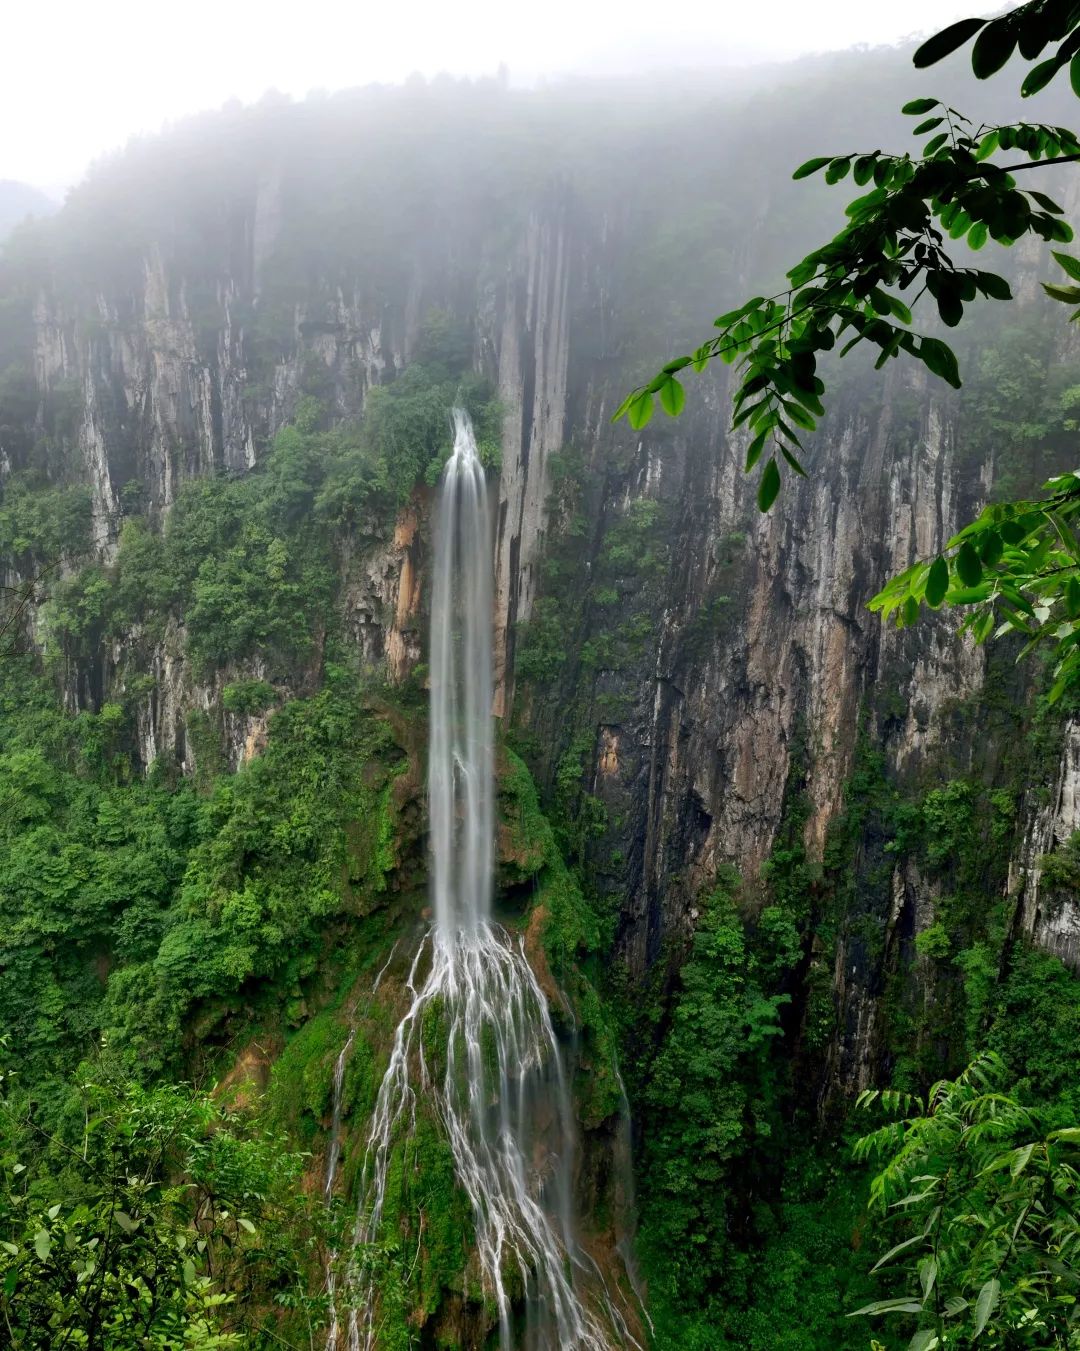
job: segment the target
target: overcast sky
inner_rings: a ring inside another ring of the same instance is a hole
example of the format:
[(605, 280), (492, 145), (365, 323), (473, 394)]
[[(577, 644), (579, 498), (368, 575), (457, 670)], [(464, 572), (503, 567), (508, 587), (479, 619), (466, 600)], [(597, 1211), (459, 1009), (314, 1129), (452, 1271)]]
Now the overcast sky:
[(745, 62), (896, 40), (920, 31), (932, 31), (983, 6), (946, 0), (758, 0), (531, 0), (458, 0), (178, 0), (7, 0), (1, 32), (4, 58), (0, 89), (0, 177), (23, 180), (55, 192), (79, 178), (93, 158), (123, 144), (130, 136), (237, 97), (250, 102), (272, 87), (300, 98), (313, 89), (333, 90), (375, 81), (399, 81), (411, 73), (492, 74), (505, 62), (514, 84), (567, 73), (624, 73), (673, 65)]

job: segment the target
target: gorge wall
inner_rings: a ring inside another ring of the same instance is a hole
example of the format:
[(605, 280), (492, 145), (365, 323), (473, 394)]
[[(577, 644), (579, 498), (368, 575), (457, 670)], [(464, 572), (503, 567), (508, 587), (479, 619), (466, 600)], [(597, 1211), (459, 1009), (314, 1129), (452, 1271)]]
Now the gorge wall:
[[(497, 390), (502, 452), (495, 545), (497, 712), (512, 715), (515, 642), (545, 587), (539, 571), (550, 529), (551, 457), (573, 447), (583, 465), (586, 539), (578, 557), (584, 622), (604, 627), (590, 582), (610, 531), (639, 504), (655, 504), (664, 538), (648, 579), (633, 558), (614, 590), (639, 621), (632, 655), (585, 663), (571, 650), (548, 689), (531, 680), (516, 717), (542, 734), (545, 777), (569, 745), (567, 706), (587, 740), (582, 772), (618, 827), (589, 848), (623, 858), (604, 884), (616, 898), (620, 952), (639, 976), (656, 957), (664, 936), (692, 929), (694, 897), (726, 862), (751, 879), (770, 852), (797, 780), (807, 802), (802, 834), (808, 854), (819, 861), (853, 769), (860, 730), (884, 751), (891, 775), (915, 782), (934, 758), (951, 708), (980, 690), (986, 659), (942, 619), (897, 636), (865, 611), (865, 601), (891, 573), (938, 549), (993, 491), (996, 453), (957, 461), (959, 407), (909, 369), (852, 380), (812, 452), (810, 481), (790, 486), (778, 511), (759, 519), (728, 424), (729, 385), (723, 374), (702, 380), (689, 415), (636, 435), (608, 419), (632, 380), (714, 303), (692, 295), (695, 260), (651, 313), (656, 338), (642, 343), (634, 280), (663, 249), (688, 192), (684, 165), (671, 171), (672, 200), (665, 212), (554, 175), (540, 156), (540, 177), (512, 201), (495, 199), (502, 146), (447, 155), (415, 204), (391, 196), (414, 158), (429, 167), (447, 145), (423, 140), (416, 120), (452, 107), (452, 94), (432, 88), (375, 117), (398, 127), (393, 166), (363, 149), (348, 194), (311, 203), (311, 174), (323, 189), (348, 163), (367, 110), (275, 107), (225, 120), (224, 146), (198, 184), (184, 156), (201, 133), (197, 124), (178, 134), (175, 160), (153, 180), (137, 154), (104, 169), (23, 259), (12, 249), (6, 274), (24, 312), (8, 334), (9, 355), (32, 375), (33, 422), (3, 447), (8, 473), (49, 445), (50, 468), (90, 486), (93, 546), (109, 559), (135, 492), (139, 511), (161, 519), (185, 480), (247, 473), (312, 388), (338, 420), (360, 415), (368, 392), (410, 366), (427, 316), (448, 313), (469, 337), (471, 363)], [(426, 499), (422, 493), (377, 527), (378, 546), (347, 547), (341, 605), (346, 630), (371, 668), (399, 682), (420, 659), (426, 559)], [(1027, 929), (1075, 965), (1077, 912), (1066, 902), (1048, 919), (1038, 907), (1038, 858), (1075, 829), (1068, 733), (1061, 770), (1047, 766), (1013, 865)], [(211, 706), (235, 670), (196, 680), (174, 629), (148, 655), (153, 684), (137, 712), (144, 765), (179, 743), (192, 769), (186, 711)], [(872, 1071), (865, 998), (880, 974), (849, 964), (842, 945), (836, 954), (837, 990), (856, 1038), (859, 1086)], [(72, 665), (63, 678), (67, 708), (97, 707), (125, 684), (125, 653), (114, 645), (93, 674)], [(711, 220), (694, 235), (729, 253), (724, 296), (769, 265), (741, 226), (734, 240), (706, 236)], [(886, 929), (913, 932), (932, 914), (898, 873)], [(225, 717), (231, 764), (253, 754), (265, 729), (258, 716)], [(496, 90), (465, 93), (452, 111), (465, 130), (499, 106)], [(356, 247), (300, 258), (308, 240), (349, 228), (348, 208), (356, 208)], [(722, 166), (713, 166), (713, 183), (695, 188), (697, 217), (723, 208)], [(301, 151), (331, 125), (335, 133), (316, 172)], [(787, 195), (768, 186), (753, 211), (787, 211)], [(400, 226), (390, 269), (374, 251)], [(978, 773), (991, 748), (971, 745), (966, 768)], [(886, 718), (872, 706), (871, 689), (895, 704)], [(63, 406), (66, 431), (49, 435), (57, 407)], [(600, 137), (630, 139), (623, 127), (603, 126)]]

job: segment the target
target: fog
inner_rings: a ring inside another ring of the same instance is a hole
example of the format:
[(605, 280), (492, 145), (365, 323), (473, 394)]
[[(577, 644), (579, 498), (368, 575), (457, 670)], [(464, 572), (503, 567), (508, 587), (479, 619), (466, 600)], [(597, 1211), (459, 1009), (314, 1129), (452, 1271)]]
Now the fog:
[(272, 88), (300, 99), (311, 91), (402, 80), (412, 74), (493, 75), (503, 66), (512, 84), (527, 84), (574, 74), (629, 75), (674, 67), (715, 68), (719, 83), (732, 68), (857, 45), (891, 43), (919, 31), (932, 31), (971, 9), (949, 0), (910, 0), (901, 8), (871, 0), (776, 0), (766, 8), (725, 0), (686, 0), (673, 7), (633, 0), (594, 2), (555, 0), (534, 7), (479, 0), (458, 7), (427, 0), (401, 5), (313, 0), (301, 5), (274, 0), (192, 0), (174, 6), (137, 0), (54, 0), (10, 10), (4, 18), (5, 76), (0, 85), (0, 179), (22, 180), (57, 195), (81, 177), (92, 160), (175, 119), (237, 99), (250, 103)]

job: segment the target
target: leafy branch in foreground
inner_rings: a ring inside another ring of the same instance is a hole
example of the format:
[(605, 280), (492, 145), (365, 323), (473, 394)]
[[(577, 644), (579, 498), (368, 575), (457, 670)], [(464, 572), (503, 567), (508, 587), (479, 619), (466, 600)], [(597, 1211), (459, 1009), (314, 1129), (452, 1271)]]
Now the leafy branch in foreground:
[[(818, 357), (842, 340), (841, 357), (862, 342), (878, 348), (877, 368), (904, 351), (955, 388), (961, 383), (956, 357), (944, 340), (913, 329), (915, 310), (928, 294), (943, 325), (955, 328), (976, 296), (1007, 302), (1013, 295), (1004, 276), (956, 262), (947, 245), (962, 240), (976, 252), (990, 239), (1007, 246), (1031, 234), (1053, 244), (1074, 238), (1060, 205), (1041, 191), (1016, 185), (1020, 172), (1080, 161), (1080, 139), (1071, 129), (1039, 122), (976, 125), (962, 113), (932, 97), (908, 101), (901, 112), (920, 119), (913, 134), (928, 136), (920, 156), (874, 151), (815, 157), (795, 170), (795, 180), (821, 173), (830, 185), (850, 178), (867, 191), (847, 207), (848, 224), (830, 242), (810, 253), (786, 275), (790, 285), (771, 296), (757, 296), (715, 320), (719, 333), (689, 354), (670, 360), (652, 380), (631, 392), (613, 415), (640, 430), (651, 420), (657, 398), (668, 415), (679, 416), (687, 399), (679, 374), (690, 367), (700, 373), (715, 357), (738, 368), (732, 430), (746, 429), (745, 471), (750, 472), (766, 457), (756, 496), (760, 511), (768, 511), (780, 491), (782, 462), (802, 476), (800, 431), (813, 431), (824, 412), (825, 384), (817, 373)], [(1057, 667), (1053, 698), (1080, 677), (1077, 630), (1080, 619), (1080, 580), (1072, 518), (1077, 477), (1051, 481), (1049, 501), (994, 507), (952, 540), (939, 558), (917, 563), (887, 585), (870, 605), (902, 626), (915, 622), (922, 604), (972, 607), (964, 627), (979, 641), (1016, 629), (1034, 644), (1054, 644)], [(1021, 86), (1025, 98), (1043, 89), (1067, 66), (1074, 92), (1080, 97), (1080, 0), (1030, 0), (995, 19), (964, 19), (930, 38), (913, 55), (916, 68), (930, 66), (974, 39), (971, 68), (980, 80), (998, 72), (1016, 51), (1032, 65)], [(1051, 299), (1080, 307), (1080, 284), (1043, 283)], [(1080, 259), (1053, 251), (1069, 282), (1080, 283)]]
[(895, 1092), (866, 1091), (858, 1099), (862, 1109), (878, 1103), (891, 1113), (903, 1114), (856, 1142), (856, 1158), (881, 1160), (881, 1170), (872, 1181), (870, 1205), (894, 1230), (895, 1243), (874, 1266), (898, 1293), (866, 1305), (849, 1316), (900, 1316), (915, 1323), (908, 1351), (970, 1346), (982, 1339), (987, 1346), (1075, 1348), (1080, 1322), (1080, 1126), (1047, 1130), (1039, 1115), (1003, 1089), (1004, 1063), (993, 1053), (983, 1053), (955, 1080), (936, 1083), (925, 1100)]
[(961, 629), (972, 634), (977, 643), (1008, 633), (1019, 633), (1028, 639), (1021, 657), (1039, 645), (1053, 651), (1055, 680), (1047, 698), (1055, 703), (1069, 685), (1080, 679), (1080, 543), (1074, 530), (1080, 513), (1080, 474), (1071, 473), (1052, 479), (1045, 486), (1048, 498), (987, 506), (979, 517), (950, 540), (942, 554), (930, 561), (919, 561), (895, 577), (869, 602), (869, 607), (902, 628), (916, 622), (923, 604), (935, 610), (945, 604), (970, 610)]
[[(913, 308), (929, 293), (944, 324), (954, 328), (977, 295), (1000, 301), (1013, 298), (1008, 282), (1000, 274), (957, 264), (946, 249), (946, 240), (965, 240), (976, 251), (990, 238), (1007, 245), (1031, 233), (1049, 242), (1069, 242), (1074, 235), (1059, 205), (1039, 190), (1018, 188), (1014, 173), (1055, 162), (1080, 159), (1080, 140), (1067, 128), (1031, 123), (974, 128), (963, 114), (932, 99), (916, 99), (902, 110), (909, 115), (935, 114), (917, 125), (916, 133), (933, 132), (921, 159), (875, 151), (812, 159), (795, 171), (796, 180), (825, 170), (826, 182), (838, 183), (850, 174), (858, 186), (874, 185), (846, 208), (850, 222), (832, 241), (808, 255), (787, 274), (790, 287), (770, 297), (756, 297), (714, 321), (721, 332), (693, 352), (670, 361), (653, 380), (629, 394), (615, 414), (640, 429), (650, 421), (657, 397), (668, 415), (678, 416), (686, 402), (678, 374), (689, 366), (701, 372), (713, 358), (737, 364), (741, 381), (734, 398), (733, 431), (745, 425), (750, 433), (745, 468), (752, 471), (771, 443), (793, 471), (803, 474), (798, 429), (812, 431), (823, 414), (824, 384), (816, 373), (817, 355), (847, 337), (841, 356), (863, 341), (879, 348), (877, 367), (905, 351), (956, 388), (961, 382), (955, 355), (941, 339), (912, 331)], [(759, 485), (758, 504), (765, 511), (773, 504), (781, 483), (776, 455), (768, 459)], [(1027, 161), (1002, 167), (990, 160), (997, 151), (1025, 153)], [(1061, 254), (1071, 274), (1080, 280), (1080, 263)], [(1080, 301), (1080, 291), (1057, 298)], [(915, 289), (910, 305), (901, 296)]]

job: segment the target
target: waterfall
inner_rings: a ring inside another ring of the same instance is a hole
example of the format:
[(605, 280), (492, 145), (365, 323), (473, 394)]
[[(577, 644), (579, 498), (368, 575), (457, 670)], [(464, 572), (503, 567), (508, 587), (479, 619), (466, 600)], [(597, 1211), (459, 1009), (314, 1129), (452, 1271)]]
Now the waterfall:
[[(571, 1219), (573, 1122), (558, 1044), (545, 998), (522, 947), (492, 920), (494, 813), (493, 801), (491, 528), (484, 475), (468, 416), (455, 409), (453, 453), (443, 472), (435, 530), (435, 573), (431, 622), (431, 708), (429, 789), (434, 923), (412, 962), (405, 987), (410, 1005), (395, 1032), (390, 1061), (378, 1093), (361, 1178), (356, 1240), (358, 1254), (378, 1239), (383, 1218), (390, 1155), (402, 1132), (414, 1128), (419, 1100), (434, 1106), (451, 1147), (457, 1179), (471, 1203), (482, 1282), (497, 1309), (502, 1351), (607, 1351), (612, 1339), (574, 1287), (578, 1275), (595, 1267), (574, 1241)], [(349, 1351), (377, 1351), (378, 1337), (375, 1278), (358, 1267), (352, 1274), (354, 1305), (349, 1318)], [(515, 1270), (525, 1293), (523, 1328), (515, 1327), (510, 1288)], [(438, 1046), (430, 1045), (432, 1024), (438, 1027)]]
[(454, 451), (443, 472), (435, 536), (434, 581), (431, 611), (431, 701), (428, 781), (436, 939), (451, 948), (475, 941), (491, 915), (493, 856), (492, 631), (491, 531), (484, 476), (467, 414), (456, 409)]

